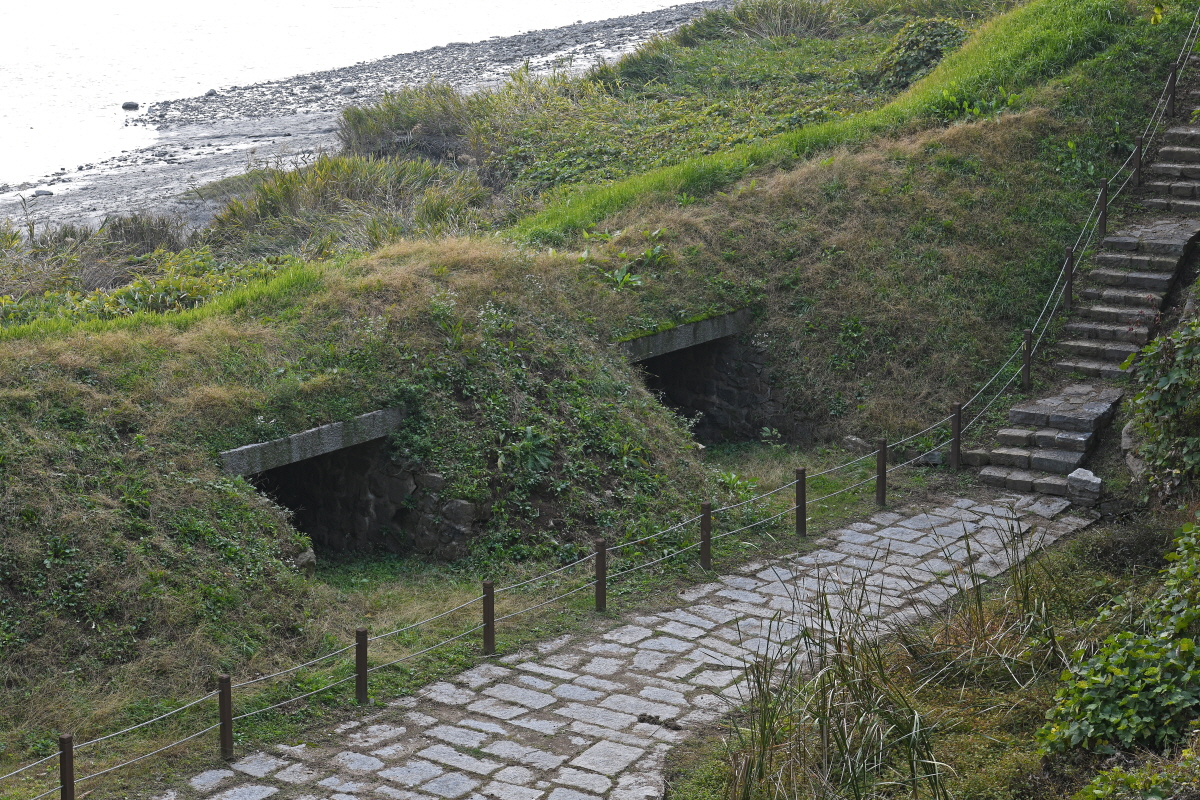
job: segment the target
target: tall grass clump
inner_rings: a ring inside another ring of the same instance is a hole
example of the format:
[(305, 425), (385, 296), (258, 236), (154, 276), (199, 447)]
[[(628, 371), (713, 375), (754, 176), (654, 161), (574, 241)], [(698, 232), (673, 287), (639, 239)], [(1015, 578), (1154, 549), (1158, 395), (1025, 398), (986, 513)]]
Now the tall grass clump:
[(214, 219), (207, 236), (218, 246), (238, 248), (250, 253), (293, 248), (318, 256), (329, 252), (337, 244), (375, 248), (406, 235), (446, 233), (471, 229), (480, 219), (480, 211), (490, 196), (476, 174), (422, 159), (381, 159), (352, 155), (319, 157), (312, 165), (293, 171), (275, 170), (245, 198), (235, 198)]
[(13, 300), (46, 292), (67, 291), (85, 292), (109, 288), (127, 282), (133, 274), (139, 272), (145, 256), (159, 250), (183, 250), (194, 237), (187, 233), (181, 220), (170, 216), (135, 213), (129, 215), (108, 217), (97, 227), (75, 224), (37, 226), (32, 220), (18, 226), (10, 220), (0, 221), (0, 295)]
[(809, 625), (799, 631), (796, 624), (775, 618), (766, 655), (746, 670), (748, 700), (743, 717), (738, 718), (730, 746), (729, 800), (790, 800), (795, 797), (864, 799), (902, 794), (914, 798), (947, 799), (945, 766), (935, 754), (936, 724), (918, 708), (913, 694), (899, 679), (886, 646), (871, 634), (879, 629), (871, 617), (871, 591), (859, 580), (839, 591), (822, 592), (811, 605), (793, 599), (799, 613), (809, 617)]

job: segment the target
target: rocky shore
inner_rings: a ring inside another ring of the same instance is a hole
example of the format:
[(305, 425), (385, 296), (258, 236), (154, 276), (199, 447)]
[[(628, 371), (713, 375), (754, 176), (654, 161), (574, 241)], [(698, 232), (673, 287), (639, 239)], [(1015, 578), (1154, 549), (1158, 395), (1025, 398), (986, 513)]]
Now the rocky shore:
[(730, 5), (732, 0), (705, 0), (651, 12), (470, 43), (457, 43), (281, 80), (219, 90), (198, 97), (153, 102), (129, 123), (154, 127), (158, 138), (153, 145), (17, 186), (0, 185), (0, 218), (39, 225), (73, 223), (96, 224), (107, 215), (143, 211), (179, 215), (191, 226), (203, 226), (225, 200), (216, 193), (199, 191), (200, 187), (263, 164), (300, 165), (324, 151), (337, 150), (336, 125), (342, 108), (374, 101), (388, 91), (437, 79), (467, 90), (496, 84), (525, 63), (541, 74), (556, 68), (582, 71), (602, 59), (617, 57), (651, 38), (669, 32), (708, 9)]

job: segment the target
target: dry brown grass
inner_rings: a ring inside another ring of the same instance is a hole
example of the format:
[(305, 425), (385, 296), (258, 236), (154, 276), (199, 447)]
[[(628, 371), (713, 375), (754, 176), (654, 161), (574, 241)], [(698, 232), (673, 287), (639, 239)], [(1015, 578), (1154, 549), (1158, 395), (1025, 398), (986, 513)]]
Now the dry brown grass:
[[(720, 295), (702, 284), (720, 281), (759, 288), (756, 304), (762, 311), (753, 333), (773, 357), (775, 380), (789, 400), (799, 433), (831, 435), (848, 428), (856, 432), (911, 433), (944, 414), (1007, 356), (1019, 329), (1032, 322), (1056, 265), (1057, 233), (1064, 216), (1064, 181), (1037, 163), (1046, 140), (1063, 134), (1047, 112), (1037, 110), (915, 134), (858, 150), (843, 149), (784, 171), (746, 181), (714, 202), (681, 206), (668, 197), (613, 218), (600, 227), (627, 231), (617, 246), (635, 248), (639, 231), (662, 229), (681, 265), (655, 278), (659, 296)], [(829, 413), (839, 396), (844, 404), (838, 417)], [(634, 311), (631, 292), (622, 305)]]

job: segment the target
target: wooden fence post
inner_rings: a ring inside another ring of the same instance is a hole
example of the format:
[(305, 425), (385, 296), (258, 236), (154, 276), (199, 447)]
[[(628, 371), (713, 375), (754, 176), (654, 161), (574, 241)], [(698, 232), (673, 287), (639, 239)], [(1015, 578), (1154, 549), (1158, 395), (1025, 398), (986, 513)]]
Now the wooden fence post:
[(952, 470), (957, 471), (961, 468), (961, 436), (962, 414), (962, 404), (957, 403), (952, 406), (951, 426), (952, 424), (952, 437), (950, 455), (950, 466)]
[(485, 655), (495, 654), (495, 621), (494, 584), (491, 580), (483, 581), (483, 647)]
[(878, 439), (877, 460), (876, 491), (876, 504), (882, 507), (886, 505), (887, 455), (887, 448), (886, 439)]
[(73, 734), (64, 734), (59, 736), (59, 744), (60, 748), (59, 757), (60, 793), (60, 800), (75, 800), (75, 783), (73, 753)]
[(712, 569), (711, 552), (711, 503), (706, 502), (701, 504), (701, 531), (700, 554), (700, 561), (702, 569), (707, 571)]
[(1021, 373), (1021, 382), (1022, 390), (1028, 392), (1031, 388), (1031, 369), (1032, 347), (1032, 329), (1025, 329), (1023, 336), (1023, 353)]
[(597, 613), (606, 611), (607, 554), (606, 543), (603, 538), (598, 538), (594, 541), (595, 553), (595, 605)]
[(798, 468), (796, 471), (796, 490), (795, 494), (796, 516), (795, 527), (796, 525), (796, 536), (801, 537), (806, 536), (806, 468)]
[(359, 705), (368, 703), (368, 634), (367, 629), (361, 627), (356, 629), (356, 645), (355, 649), (356, 661), (356, 700)]
[(1099, 209), (1099, 216), (1098, 227), (1099, 237), (1102, 241), (1107, 235), (1107, 224), (1108, 190), (1109, 188), (1107, 179), (1102, 179), (1100, 186)]
[(219, 734), (221, 755), (223, 760), (232, 760), (234, 756), (233, 736), (232, 701), (231, 680), (230, 675), (218, 675)]
[(1142, 162), (1143, 138), (1139, 135), (1135, 140), (1135, 147), (1133, 155), (1133, 165), (1132, 184), (1135, 188), (1141, 185), (1141, 172)]
[(1172, 118), (1175, 114), (1175, 107), (1177, 78), (1179, 66), (1179, 62), (1172, 62), (1168, 79), (1166, 106), (1166, 115)]

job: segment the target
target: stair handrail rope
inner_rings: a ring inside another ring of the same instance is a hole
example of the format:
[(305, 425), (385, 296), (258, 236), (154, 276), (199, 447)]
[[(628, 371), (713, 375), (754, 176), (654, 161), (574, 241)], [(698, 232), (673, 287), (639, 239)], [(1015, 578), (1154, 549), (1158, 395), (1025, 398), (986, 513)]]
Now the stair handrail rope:
[(4, 780), (8, 778), (12, 777), (52, 759), (56, 758), (59, 754), (56, 752), (50, 755), (20, 767), (4, 775), (0, 776), (0, 780)]
[(231, 689), (239, 688), (262, 682), (291, 673), (303, 668), (323, 661), (352, 649), (354, 649), (354, 645), (350, 645), (340, 649), (297, 665), (284, 669), (272, 674), (264, 675), (236, 684), (231, 684)]
[(84, 776), (75, 779), (76, 784), (99, 777), (150, 757), (189, 741), (220, 727), (218, 723), (174, 742), (115, 766)]
[(644, 536), (636, 540), (614, 544), (606, 547), (606, 551), (611, 553), (623, 548), (639, 544), (700, 520), (703, 515), (695, 515), (661, 531)]
[[(561, 567), (551, 571), (514, 584), (494, 589), (494, 594), (512, 590), (540, 581), (571, 569), (584, 563), (595, 557), (595, 553), (591, 552)], [(609, 548), (610, 551), (614, 548)]]

